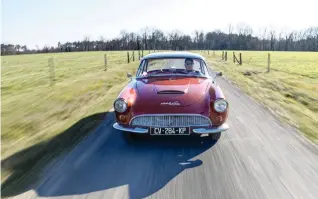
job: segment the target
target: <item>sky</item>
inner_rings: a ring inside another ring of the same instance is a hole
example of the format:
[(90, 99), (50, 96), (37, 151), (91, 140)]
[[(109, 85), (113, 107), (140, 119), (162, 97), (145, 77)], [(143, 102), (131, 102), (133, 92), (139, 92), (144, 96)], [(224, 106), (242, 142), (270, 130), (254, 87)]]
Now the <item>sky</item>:
[(225, 0), (227, 1), (215, 0), (1, 0), (1, 8), (2, 12), (1, 23), (2, 30), (1, 37), (1, 43), (8, 43), (26, 45), (32, 49), (37, 45), (42, 48), (45, 45), (56, 46), (58, 42), (74, 41), (83, 40), (84, 36), (88, 36), (92, 39), (97, 39), (102, 36), (107, 39), (113, 38), (119, 35), (121, 30), (138, 32), (147, 26), (160, 29), (167, 32), (177, 29), (187, 34), (192, 34), (195, 29), (202, 30), (205, 32), (217, 29), (226, 31), (229, 24), (234, 25), (234, 32), (239, 25), (249, 25), (253, 30), (256, 36), (263, 28), (273, 28), (279, 31), (288, 31), (305, 29), (311, 26), (318, 26), (317, 0), (303, 0), (299, 1), (281, 0)]

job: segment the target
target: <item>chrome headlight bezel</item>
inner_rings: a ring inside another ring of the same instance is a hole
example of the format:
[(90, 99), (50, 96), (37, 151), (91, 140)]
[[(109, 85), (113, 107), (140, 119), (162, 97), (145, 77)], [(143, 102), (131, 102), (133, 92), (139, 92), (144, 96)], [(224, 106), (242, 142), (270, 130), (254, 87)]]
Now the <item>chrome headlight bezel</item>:
[(215, 101), (214, 104), (214, 110), (219, 113), (225, 112), (227, 110), (228, 106), (228, 102), (224, 99), (219, 99)]
[(120, 98), (116, 99), (113, 105), (114, 106), (114, 110), (117, 112), (121, 113), (125, 112), (128, 108), (128, 104), (124, 99)]

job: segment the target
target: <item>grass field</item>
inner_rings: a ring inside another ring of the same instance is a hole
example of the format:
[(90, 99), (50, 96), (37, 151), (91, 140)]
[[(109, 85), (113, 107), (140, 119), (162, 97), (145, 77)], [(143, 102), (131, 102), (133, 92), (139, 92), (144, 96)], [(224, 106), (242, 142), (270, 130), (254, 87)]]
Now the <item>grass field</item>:
[[(101, 121), (104, 113), (111, 108), (113, 101), (121, 89), (128, 81), (125, 73), (134, 71), (138, 65), (138, 60), (127, 65), (127, 51), (122, 52), (108, 52), (108, 70), (104, 71), (104, 52), (89, 52), (6, 56), (2, 57), (2, 103), (2, 127), (1, 132), (2, 146), (2, 160), (7, 159), (9, 165), (2, 165), (2, 181), (9, 182), (4, 184), (8, 186), (20, 179), (22, 175), (42, 159), (44, 163), (52, 157), (72, 146), (81, 139)], [(267, 68), (267, 52), (243, 52), (243, 66), (234, 64), (230, 53), (227, 62), (221, 61), (221, 51), (216, 51), (215, 56), (210, 52), (199, 52), (208, 58), (208, 63), (218, 70), (252, 96), (263, 103), (287, 121), (297, 127), (311, 140), (318, 142), (318, 53), (280, 52), (271, 52), (272, 61), (270, 73), (266, 73)], [(49, 57), (54, 57), (56, 69), (56, 82), (54, 86), (50, 86), (48, 61)], [(241, 73), (250, 71), (252, 75), (247, 77)], [(14, 185), (12, 189), (18, 189)]]
[[(104, 56), (105, 52), (89, 52), (69, 53), (5, 56), (2, 57), (2, 89), (2, 127), (1, 132), (2, 146), (2, 160), (6, 159), (7, 164), (2, 163), (2, 181), (6, 180), (14, 172), (22, 173), (29, 169), (39, 160), (40, 156), (49, 156), (56, 153), (60, 148), (67, 147), (86, 135), (88, 131), (93, 129), (102, 119), (96, 115), (100, 113), (105, 113), (112, 107), (112, 103), (120, 90), (129, 81), (125, 73), (132, 72), (138, 67), (138, 59), (136, 55), (136, 61), (127, 64), (127, 51), (124, 52), (107, 52), (108, 70), (104, 72)], [(50, 86), (48, 58), (54, 57), (56, 69), (56, 82), (54, 86)], [(56, 136), (61, 134), (69, 128), (73, 130), (67, 138), (57, 138)], [(77, 124), (76, 123), (86, 117), (91, 118), (85, 120), (85, 123)], [(27, 150), (18, 155), (16, 153), (23, 150)], [(30, 151), (25, 149), (35, 146)], [(69, 139), (69, 141), (64, 141), (60, 139)], [(76, 128), (72, 125), (76, 124)], [(86, 132), (82, 132), (84, 128)]]
[[(318, 52), (270, 52), (271, 56), (271, 68), (269, 73), (267, 73), (267, 60), (268, 52), (257, 52), (241, 51), (242, 55), (243, 65), (233, 64), (233, 51), (228, 51), (228, 61), (222, 61), (222, 51), (216, 51), (214, 56), (211, 50), (208, 55), (206, 51), (201, 54), (206, 56), (209, 64), (218, 70), (223, 72), (224, 75), (257, 100), (264, 104), (283, 119), (304, 133), (305, 136), (314, 142), (318, 144)], [(248, 71), (252, 75), (243, 75)], [(234, 53), (238, 56), (239, 52)]]

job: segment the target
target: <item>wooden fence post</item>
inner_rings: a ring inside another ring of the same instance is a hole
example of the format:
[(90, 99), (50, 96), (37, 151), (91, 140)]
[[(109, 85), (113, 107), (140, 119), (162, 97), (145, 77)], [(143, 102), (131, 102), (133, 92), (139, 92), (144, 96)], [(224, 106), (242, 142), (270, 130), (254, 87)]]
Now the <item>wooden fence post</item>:
[(130, 63), (129, 52), (127, 52), (127, 59), (128, 63)]
[(107, 72), (107, 54), (105, 52), (104, 57), (105, 72), (106, 70)]
[(142, 59), (144, 56), (143, 49), (142, 51), (142, 57), (141, 55)]
[(225, 61), (227, 61), (227, 52), (225, 52)]
[(135, 52), (134, 54), (135, 51), (132, 52), (133, 58), (133, 63), (135, 60)]
[(235, 63), (235, 52), (233, 52), (233, 63)]
[(242, 65), (242, 53), (239, 54), (240, 59), (240, 63), (238, 64)]
[(138, 50), (138, 60), (140, 60), (140, 50)]
[(224, 60), (224, 51), (222, 51), (222, 60)]
[(270, 58), (270, 53), (268, 53), (268, 65), (267, 72), (270, 72), (270, 61), (271, 63)]
[(53, 58), (49, 58), (48, 60), (49, 72), (50, 85), (53, 86), (55, 83), (55, 65), (54, 60)]

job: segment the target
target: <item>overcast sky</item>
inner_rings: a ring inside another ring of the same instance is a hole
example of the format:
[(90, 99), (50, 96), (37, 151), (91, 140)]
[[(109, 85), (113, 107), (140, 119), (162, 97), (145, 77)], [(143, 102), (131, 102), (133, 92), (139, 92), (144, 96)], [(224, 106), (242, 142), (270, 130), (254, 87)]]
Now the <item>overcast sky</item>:
[(108, 39), (115, 37), (123, 30), (138, 32), (146, 26), (158, 28), (164, 31), (170, 31), (176, 29), (188, 34), (192, 34), (195, 29), (206, 31), (211, 31), (215, 29), (225, 30), (229, 24), (235, 25), (242, 23), (250, 25), (253, 29), (256, 35), (261, 28), (268, 27), (272, 27), (279, 30), (297, 30), (307, 28), (311, 26), (318, 26), (318, 21), (317, 0), (303, 0), (299, 1), (281, 0), (225, 0), (227, 1), (215, 0), (1, 0), (2, 6), (2, 43), (24, 44), (33, 49), (37, 45), (41, 47), (46, 44), (56, 46), (58, 41), (64, 42), (69, 41), (81, 40), (86, 36), (90, 36), (91, 39), (97, 39), (103, 36)]

